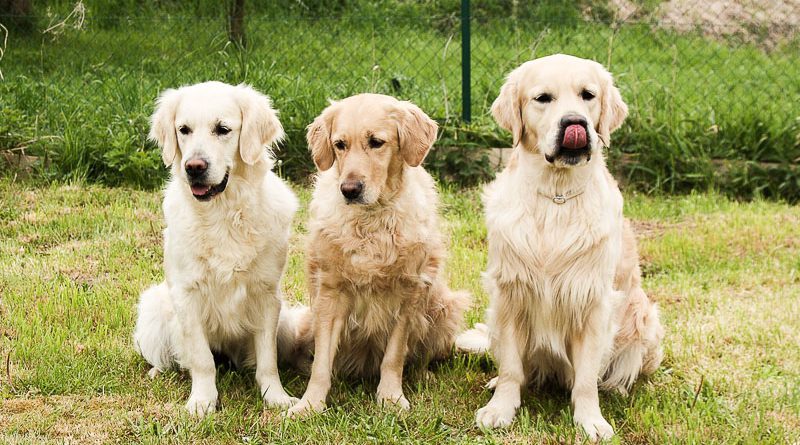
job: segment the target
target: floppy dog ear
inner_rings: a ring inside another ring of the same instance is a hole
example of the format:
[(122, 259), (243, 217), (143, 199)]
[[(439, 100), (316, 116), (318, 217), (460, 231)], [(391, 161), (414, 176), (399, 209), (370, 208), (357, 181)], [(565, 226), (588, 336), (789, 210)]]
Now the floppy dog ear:
[(398, 130), (398, 139), (401, 155), (406, 163), (413, 167), (419, 166), (422, 162), (433, 145), (437, 138), (438, 124), (428, 116), (417, 106), (409, 102), (400, 102), (405, 107), (401, 115)]
[(180, 95), (180, 90), (172, 89), (167, 89), (161, 93), (156, 101), (156, 108), (151, 118), (151, 124), (148, 138), (156, 143), (161, 149), (162, 160), (166, 166), (170, 166), (176, 159), (179, 151), (175, 126), (175, 117)]
[(316, 167), (321, 171), (325, 171), (331, 168), (335, 159), (332, 144), (331, 146), (330, 135), (331, 121), (334, 113), (333, 109), (335, 102), (330, 105), (308, 126), (306, 138)]
[(491, 109), (492, 114), (498, 124), (503, 128), (511, 132), (513, 137), (513, 146), (517, 145), (521, 142), (525, 130), (520, 109), (517, 84), (519, 75), (518, 74), (519, 69), (515, 69), (508, 76), (497, 97), (493, 103)]
[(604, 91), (602, 95), (601, 114), (598, 123), (598, 132), (606, 146), (609, 146), (610, 134), (621, 126), (628, 113), (628, 108), (623, 100), (619, 91), (615, 85), (614, 87), (612, 76), (602, 67), (603, 75), (606, 79), (604, 83)]
[(270, 146), (284, 138), (284, 130), (277, 116), (277, 111), (273, 109), (270, 99), (246, 84), (241, 84), (236, 87), (239, 93), (239, 103), (242, 115), (242, 126), (239, 141), (239, 149), (242, 160), (249, 165), (253, 165), (261, 159), (265, 146)]

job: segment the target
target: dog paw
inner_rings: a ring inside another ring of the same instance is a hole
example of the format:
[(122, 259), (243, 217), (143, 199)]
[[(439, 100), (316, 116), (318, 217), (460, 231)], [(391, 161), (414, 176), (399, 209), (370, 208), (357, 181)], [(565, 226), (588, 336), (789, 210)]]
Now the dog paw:
[(580, 416), (576, 415), (574, 418), (575, 423), (581, 426), (588, 438), (593, 442), (609, 439), (615, 434), (612, 427), (601, 415), (589, 416)]
[(299, 399), (293, 406), (283, 413), (284, 418), (296, 419), (311, 415), (311, 414), (321, 412), (326, 408), (325, 401), (314, 401), (306, 399)]
[(499, 377), (495, 377), (490, 380), (490, 381), (486, 383), (485, 388), (489, 390), (493, 390), (496, 388), (498, 381)]
[(290, 408), (300, 401), (298, 398), (290, 396), (283, 389), (275, 390), (266, 389), (263, 393), (263, 400), (266, 405), (271, 408), (278, 408), (285, 409)]
[(513, 406), (509, 406), (490, 403), (476, 412), (476, 423), (479, 428), (503, 428), (509, 426), (513, 421), (516, 410)]
[(382, 406), (394, 406), (406, 411), (410, 409), (410, 404), (402, 392), (386, 392), (378, 391), (377, 395), (377, 399), (378, 403)]
[(155, 379), (162, 371), (159, 369), (155, 367), (154, 367), (150, 369), (147, 374), (150, 379)]
[(216, 411), (216, 398), (200, 397), (192, 395), (189, 399), (185, 406), (190, 415), (197, 418), (202, 418)]

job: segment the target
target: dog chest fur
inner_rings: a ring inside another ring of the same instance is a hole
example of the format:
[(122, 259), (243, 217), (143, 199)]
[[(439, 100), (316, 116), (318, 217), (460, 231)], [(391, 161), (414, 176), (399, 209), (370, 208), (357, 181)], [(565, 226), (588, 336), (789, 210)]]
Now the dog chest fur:
[(370, 374), (377, 371), (388, 339), (401, 311), (409, 305), (422, 308), (412, 312), (420, 315), (411, 319), (409, 345), (413, 345), (426, 335), (430, 322), (425, 316), (434, 285), (439, 279), (443, 246), (436, 225), (435, 213), (429, 210), (437, 205), (431, 178), (420, 170), (421, 178), (406, 182), (408, 186), (391, 201), (369, 208), (346, 204), (339, 194), (335, 176), (330, 171), (320, 174), (311, 205), (310, 256), (320, 259), (320, 273), (332, 274), (342, 280), (338, 288), (345, 296), (351, 307), (337, 359), (337, 369), (347, 374)]
[[(504, 172), (485, 192), (490, 258), (486, 278), (486, 287), (496, 295), (503, 295), (504, 301), (493, 300), (493, 306), (490, 310), (490, 322), (499, 325), (508, 322), (515, 323), (527, 341), (527, 363), (538, 363), (536, 381), (555, 371), (561, 380), (568, 380), (569, 373), (558, 372), (569, 367), (568, 347), (570, 338), (580, 332), (589, 311), (600, 309), (610, 314), (617, 301), (612, 286), (616, 265), (621, 254), (622, 199), (619, 193), (609, 187), (602, 172), (591, 179), (582, 195), (560, 205), (531, 188), (527, 175), (537, 174), (517, 169)], [(512, 194), (508, 190), (519, 191)]]
[[(202, 317), (210, 339), (238, 338), (250, 331), (252, 326), (260, 325), (257, 320), (250, 320), (249, 316), (259, 311), (243, 310), (254, 306), (263, 295), (248, 295), (248, 287), (267, 286), (272, 290), (279, 279), (283, 269), (282, 259), (287, 248), (290, 222), (297, 204), (286, 186), (273, 173), (267, 172), (263, 183), (255, 186), (232, 180), (225, 192), (225, 198), (198, 205), (191, 200), (169, 198), (185, 192), (176, 180), (168, 186), (174, 188), (165, 196), (164, 213), (168, 219), (165, 234), (165, 264), (166, 278), (169, 285), (198, 290), (204, 301)], [(188, 239), (185, 234), (211, 232), (211, 236)], [(241, 187), (249, 187), (245, 194)]]
[[(429, 209), (438, 206), (433, 192), (432, 179), (423, 171), (406, 173), (425, 177), (406, 181), (402, 192), (391, 201), (366, 208), (345, 203), (339, 194), (336, 178), (332, 170), (320, 175), (310, 208), (313, 224), (310, 230), (314, 249), (326, 250), (318, 255), (323, 258), (338, 258), (342, 260), (331, 265), (340, 269), (340, 274), (348, 279), (355, 289), (361, 286), (376, 286), (388, 289), (395, 287), (388, 280), (406, 281), (411, 285), (429, 284), (433, 279), (428, 270), (433, 256), (441, 251), (441, 242), (436, 226), (438, 222)], [(421, 181), (429, 188), (418, 186)]]

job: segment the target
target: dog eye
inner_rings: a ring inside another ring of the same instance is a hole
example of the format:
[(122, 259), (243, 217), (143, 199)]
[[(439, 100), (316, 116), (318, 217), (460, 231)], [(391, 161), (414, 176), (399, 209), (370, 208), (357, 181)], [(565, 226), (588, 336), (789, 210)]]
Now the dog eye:
[(179, 132), (184, 135), (187, 135), (191, 133), (191, 129), (187, 126), (183, 125), (179, 127)]
[(534, 100), (535, 100), (540, 103), (549, 103), (553, 101), (553, 96), (549, 94), (545, 93), (535, 96)]
[(231, 129), (222, 125), (217, 125), (214, 130), (214, 133), (221, 136), (228, 135), (226, 134), (230, 133)]
[(346, 145), (344, 141), (339, 140), (334, 143), (335, 148), (339, 150), (344, 150), (346, 147)]
[(369, 147), (373, 149), (376, 149), (381, 147), (385, 142), (382, 140), (374, 138), (370, 138), (368, 142)]
[(595, 98), (596, 96), (594, 93), (588, 90), (583, 90), (580, 95), (581, 95), (582, 99), (586, 101), (589, 101)]

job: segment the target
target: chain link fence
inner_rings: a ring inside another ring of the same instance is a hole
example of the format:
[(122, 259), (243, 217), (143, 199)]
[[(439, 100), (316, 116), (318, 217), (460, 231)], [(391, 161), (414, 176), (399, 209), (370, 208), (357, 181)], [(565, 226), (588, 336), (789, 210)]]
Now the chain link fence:
[[(366, 91), (390, 94), (416, 103), (442, 124), (442, 136), (428, 165), (448, 178), (475, 182), (487, 177), (487, 148), (510, 146), (510, 136), (496, 126), (488, 111), (507, 73), (525, 60), (557, 52), (595, 59), (609, 68), (632, 111), (626, 124), (614, 136), (609, 158), (613, 168), (631, 186), (647, 190), (679, 191), (715, 186), (740, 196), (765, 195), (797, 200), (800, 190), (796, 166), (800, 159), (800, 0), (717, 0), (538, 2), (507, 0), (473, 3), (470, 18), (470, 65), (463, 67), (461, 10), (450, 2), (433, 2), (430, 8), (361, 11), (344, 8), (332, 14), (246, 12), (244, 48), (229, 42), (225, 17), (158, 12), (97, 15), (81, 3), (75, 9), (46, 10), (28, 19), (35, 24), (28, 31), (14, 25), (21, 17), (0, 16), (9, 31), (0, 65), (4, 80), (0, 82), (0, 153), (18, 168), (30, 165), (48, 176), (86, 178), (111, 183), (159, 184), (164, 175), (156, 149), (146, 139), (148, 120), (156, 96), (161, 89), (213, 79), (233, 83), (246, 82), (271, 96), (289, 136), (279, 153), (281, 173), (302, 179), (312, 168), (305, 144), (305, 127), (331, 100)], [(463, 122), (462, 72), (469, 68), (471, 123)]]

